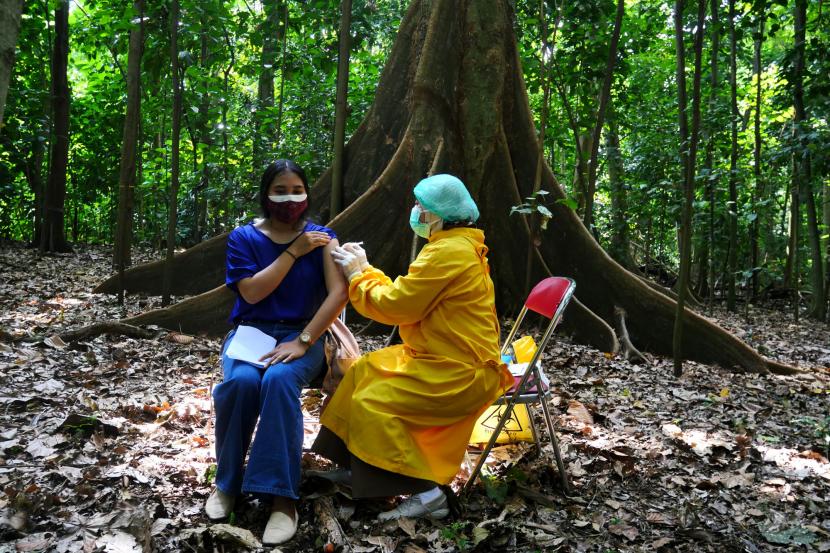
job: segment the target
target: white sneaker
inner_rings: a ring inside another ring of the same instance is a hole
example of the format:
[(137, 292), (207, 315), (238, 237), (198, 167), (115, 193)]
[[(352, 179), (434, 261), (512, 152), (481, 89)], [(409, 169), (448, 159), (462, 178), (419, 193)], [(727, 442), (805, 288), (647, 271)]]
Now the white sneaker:
[(219, 520), (228, 517), (232, 511), (236, 498), (223, 492), (216, 487), (205, 503), (205, 511), (209, 519), (214, 520)]
[(435, 519), (440, 519), (445, 517), (449, 514), (449, 510), (446, 495), (442, 492), (440, 496), (424, 504), (419, 497), (415, 495), (401, 502), (396, 508), (389, 511), (383, 512), (378, 515), (379, 521), (387, 521), (405, 517), (410, 518), (416, 518), (427, 517)]
[(284, 513), (277, 511), (272, 512), (263, 534), (262, 545), (278, 545), (286, 542), (293, 538), (297, 530), (298, 524), (298, 514), (295, 508), (293, 519)]

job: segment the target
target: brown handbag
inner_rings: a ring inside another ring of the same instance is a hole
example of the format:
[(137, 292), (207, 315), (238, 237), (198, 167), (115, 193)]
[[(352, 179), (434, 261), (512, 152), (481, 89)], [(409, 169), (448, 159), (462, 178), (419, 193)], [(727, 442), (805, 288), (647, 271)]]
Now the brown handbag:
[(334, 320), (330, 327), (325, 334), (324, 342), (327, 371), (323, 380), (322, 389), (327, 396), (333, 395), (342, 378), (354, 362), (361, 354), (357, 340), (345, 324), (339, 318)]

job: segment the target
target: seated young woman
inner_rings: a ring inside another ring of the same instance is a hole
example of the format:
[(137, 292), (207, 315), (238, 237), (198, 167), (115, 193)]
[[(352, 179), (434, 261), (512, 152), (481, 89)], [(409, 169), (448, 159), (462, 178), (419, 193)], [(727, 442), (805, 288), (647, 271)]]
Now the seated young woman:
[(271, 512), (262, 540), (265, 545), (275, 545), (290, 540), (296, 532), (298, 519), (295, 503), (298, 498), (303, 437), (302, 415), (299, 398), (302, 389), (320, 373), (324, 364), (324, 346), (320, 337), (342, 310), (347, 300), (347, 283), (330, 255), (339, 242), (332, 230), (306, 221), (305, 216), (308, 210), (308, 183), (304, 172), (295, 162), (280, 159), (269, 165), (262, 175), (259, 194), (263, 217), (233, 230), (228, 237), (226, 285), (238, 295), (230, 316), (235, 329), (240, 325), (252, 326), (276, 339), (276, 347), (262, 358), (265, 367), (227, 357), (226, 350), (233, 337), (233, 333), (226, 339), (222, 357), (224, 379), (213, 391), (216, 416), (215, 432), (217, 465), (216, 486), (205, 505), (207, 517), (215, 520), (227, 517), (233, 509), (236, 498), (243, 493), (257, 494), (268, 502)]

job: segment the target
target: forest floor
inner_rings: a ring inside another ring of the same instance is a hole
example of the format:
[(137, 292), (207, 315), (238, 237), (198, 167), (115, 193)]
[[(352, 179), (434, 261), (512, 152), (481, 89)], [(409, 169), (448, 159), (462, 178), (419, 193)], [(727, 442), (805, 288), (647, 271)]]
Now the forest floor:
[[(303, 484), (298, 535), (281, 551), (325, 551), (328, 543), (325, 514), (333, 511), (348, 541), (336, 550), (360, 552), (485, 551), (830, 551), (830, 328), (807, 320), (794, 325), (789, 309), (755, 308), (734, 316), (718, 310), (712, 317), (768, 356), (804, 367), (804, 373), (788, 377), (739, 374), (689, 361), (680, 380), (673, 377), (669, 358), (639, 366), (563, 339), (548, 347), (544, 365), (555, 391), (552, 406), (572, 487), (571, 495), (563, 494), (549, 444), (536, 457), (528, 444), (500, 446), (487, 464), (488, 485), (478, 485), (462, 503), (462, 515), (440, 521), (375, 522), (382, 503), (350, 500), (348, 490), (307, 479)], [(110, 249), (80, 246), (74, 255), (42, 256), (20, 246), (4, 244), (0, 250), (0, 551), (256, 551), (268, 513), (256, 499), (241, 501), (229, 524), (211, 524), (201, 511), (211, 487), (213, 437), (210, 386), (220, 378), (217, 340), (159, 331), (153, 339), (106, 336), (66, 344), (56, 335), (98, 321), (114, 319), (158, 305), (158, 298), (130, 296), (121, 308), (113, 296), (92, 295), (91, 288), (109, 274)], [(304, 398), (309, 442), (313, 438), (320, 393), (309, 391)], [(359, 336), (365, 350), (378, 347), (384, 337)], [(309, 452), (304, 458), (305, 468), (326, 466)], [(462, 467), (454, 486), (462, 484), (469, 467)]]

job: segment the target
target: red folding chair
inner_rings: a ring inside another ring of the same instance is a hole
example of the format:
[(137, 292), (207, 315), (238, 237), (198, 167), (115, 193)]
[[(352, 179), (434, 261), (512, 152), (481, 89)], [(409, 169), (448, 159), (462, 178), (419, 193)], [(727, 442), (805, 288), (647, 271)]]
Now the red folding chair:
[[(473, 485), (498, 437), (511, 415), (516, 404), (530, 405), (538, 403), (541, 405), (564, 490), (569, 492), (569, 484), (548, 404), (551, 393), (549, 387), (544, 386), (540, 371), (539, 361), (574, 292), (576, 285), (572, 279), (563, 277), (549, 277), (538, 283), (530, 293), (501, 349), (502, 356), (507, 353), (528, 310), (534, 311), (550, 320), (534, 355), (518, 382), (509, 390), (495, 401), (493, 405), (502, 405), (506, 406), (489, 440), (468, 480), (462, 490), (462, 494), (467, 492)], [(539, 433), (533, 421), (532, 413), (529, 413), (534, 440), (540, 449)]]

